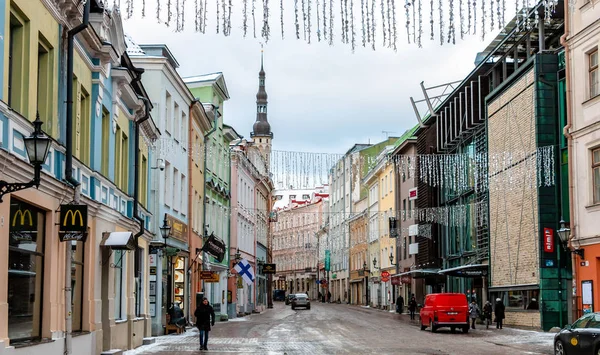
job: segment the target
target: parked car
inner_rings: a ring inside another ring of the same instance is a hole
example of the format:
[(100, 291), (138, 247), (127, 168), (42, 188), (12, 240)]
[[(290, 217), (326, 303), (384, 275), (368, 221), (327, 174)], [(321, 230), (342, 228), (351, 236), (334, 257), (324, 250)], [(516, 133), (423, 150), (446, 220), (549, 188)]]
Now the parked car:
[(293, 310), (299, 307), (303, 307), (307, 309), (310, 309), (310, 301), (307, 294), (295, 294), (295, 296), (292, 300), (291, 303), (291, 307)]
[(273, 293), (273, 300), (276, 301), (285, 301), (286, 296), (285, 295), (285, 290), (274, 290)]
[(583, 316), (571, 324), (566, 326), (554, 336), (554, 354), (557, 355), (581, 355), (596, 355), (600, 353), (600, 313), (590, 313)]
[(288, 294), (285, 299), (285, 305), (289, 305), (290, 304), (292, 299), (294, 298), (295, 294)]
[(421, 330), (425, 330), (428, 326), (432, 332), (436, 332), (441, 327), (449, 327), (453, 332), (460, 327), (465, 334), (469, 331), (469, 325), (468, 302), (465, 294), (455, 293), (439, 293), (437, 294), (430, 294), (426, 296), (425, 303), (420, 312)]

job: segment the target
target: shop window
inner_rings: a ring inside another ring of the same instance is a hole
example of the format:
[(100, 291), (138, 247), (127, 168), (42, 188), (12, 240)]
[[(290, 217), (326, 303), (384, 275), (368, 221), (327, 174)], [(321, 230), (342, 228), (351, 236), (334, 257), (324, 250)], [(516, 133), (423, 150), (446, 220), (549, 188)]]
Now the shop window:
[(493, 300), (500, 298), (505, 305), (507, 310), (530, 310), (535, 311), (539, 310), (539, 290), (517, 290), (519, 291), (496, 292), (492, 292), (491, 295)]
[(123, 308), (125, 303), (124, 290), (125, 292), (124, 278), (126, 266), (126, 251), (122, 250), (114, 250), (114, 288), (115, 292), (114, 303), (114, 314), (115, 320), (120, 320), (125, 319), (126, 313)]
[(174, 302), (179, 304), (180, 308), (183, 309), (185, 308), (185, 302), (184, 304), (185, 296), (185, 271), (186, 273), (185, 266), (185, 257), (175, 257), (174, 260), (174, 267), (175, 271), (174, 282)]
[(8, 306), (8, 336), (12, 344), (20, 341), (40, 339), (42, 323), (43, 268), (44, 262), (45, 212), (17, 199), (11, 198), (10, 215), (7, 300)]
[(143, 292), (144, 278), (143, 280), (144, 271), (143, 273), (144, 267), (143, 263), (144, 257), (144, 249), (138, 247), (136, 251), (135, 258), (134, 272), (135, 284), (135, 288), (134, 292), (135, 296), (135, 307), (136, 317), (140, 317), (143, 313)]
[(72, 254), (71, 271), (72, 303), (72, 331), (82, 331), (83, 299), (83, 293), (84, 289), (83, 285), (84, 281), (83, 279), (84, 275), (84, 242), (71, 241)]

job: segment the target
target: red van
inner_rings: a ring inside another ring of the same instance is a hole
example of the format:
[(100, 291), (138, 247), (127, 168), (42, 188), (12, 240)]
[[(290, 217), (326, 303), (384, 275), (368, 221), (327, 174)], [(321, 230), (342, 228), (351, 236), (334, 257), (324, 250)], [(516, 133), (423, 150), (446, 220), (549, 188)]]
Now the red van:
[(429, 326), (432, 332), (436, 332), (439, 327), (450, 327), (453, 332), (460, 327), (465, 334), (469, 331), (469, 325), (468, 302), (465, 294), (455, 293), (439, 293), (437, 294), (430, 294), (426, 296), (425, 303), (423, 307), (420, 311), (421, 330), (425, 330)]

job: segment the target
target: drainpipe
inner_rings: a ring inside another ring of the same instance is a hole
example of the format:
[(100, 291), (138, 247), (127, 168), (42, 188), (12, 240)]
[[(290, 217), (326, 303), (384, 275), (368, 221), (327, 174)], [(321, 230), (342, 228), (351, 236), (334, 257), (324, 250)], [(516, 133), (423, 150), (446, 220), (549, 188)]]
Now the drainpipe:
[[(203, 219), (202, 223), (203, 243), (204, 248), (204, 238), (208, 238), (208, 231), (206, 228), (206, 195), (207, 167), (207, 144), (209, 140), (210, 135), (216, 131), (218, 127), (218, 106), (213, 106), (214, 120), (212, 129), (204, 135), (204, 164), (203, 185), (204, 189), (203, 204)], [(204, 268), (204, 262), (206, 262), (207, 258), (206, 252), (203, 252), (203, 270)], [(202, 280), (202, 292), (205, 293), (205, 282), (206, 281)], [(206, 295), (203, 296), (206, 297)]]
[[(140, 125), (145, 121), (149, 119), (150, 113), (150, 101), (144, 97), (138, 96), (138, 98), (144, 102), (145, 108), (144, 116), (135, 122), (134, 151), (134, 185), (133, 208), (133, 214), (134, 220), (139, 221), (140, 229), (134, 236), (136, 248), (134, 251), (134, 257), (137, 261), (139, 257), (139, 247), (137, 249), (139, 237), (144, 234), (144, 220), (139, 217), (139, 206), (138, 208), (139, 200), (139, 153)], [(134, 311), (137, 318), (138, 315), (137, 311), (138, 309), (138, 299), (136, 296), (135, 305), (135, 309)], [(139, 283), (136, 292), (139, 296), (141, 292), (141, 286)], [(144, 70), (140, 70), (137, 79), (139, 81)], [(134, 277), (138, 277), (138, 275), (134, 275)]]
[[(569, 45), (567, 41), (570, 35), (569, 6), (569, 1), (564, 2), (564, 11), (565, 15), (564, 22), (565, 33), (560, 37), (560, 44), (565, 48), (566, 84), (566, 101), (567, 121), (562, 133), (567, 139), (568, 165), (568, 187), (570, 206), (569, 210), (571, 235), (568, 237), (570, 242), (577, 236), (577, 226), (573, 209), (575, 205), (574, 186), (573, 138), (570, 132), (572, 125), (572, 111), (571, 113), (572, 103), (571, 72), (569, 69), (571, 61)], [(576, 258), (572, 256), (572, 276), (577, 286), (577, 267)], [(578, 317), (578, 303), (576, 298), (573, 302), (572, 306), (573, 318)]]
[[(67, 72), (66, 129), (66, 153), (65, 176), (66, 181), (74, 187), (74, 203), (80, 203), (80, 183), (73, 177), (72, 160), (73, 139), (72, 135), (73, 127), (72, 116), (73, 118), (73, 84), (74, 56), (73, 50), (74, 44), (74, 36), (88, 27), (91, 4), (91, 0), (87, 0), (84, 5), (82, 23), (68, 31), (67, 38)], [(72, 249), (70, 241), (65, 248), (65, 283), (64, 287), (65, 293), (65, 329), (64, 354), (69, 355), (72, 351), (72, 290), (71, 285), (72, 281), (71, 268)]]
[[(188, 124), (188, 153), (189, 151), (188, 165), (188, 223), (190, 227), (188, 230), (188, 245), (191, 245), (192, 235), (192, 228), (194, 217), (191, 212), (193, 207), (192, 198), (193, 197), (192, 190), (192, 156), (193, 152), (192, 139), (192, 127), (193, 123), (192, 114), (193, 107), (195, 104), (201, 102), (197, 99), (193, 99), (189, 107)], [(191, 292), (192, 273), (191, 268), (193, 264), (196, 261), (198, 254), (196, 254), (194, 260), (190, 260), (187, 270), (188, 280), (187, 289), (188, 299), (187, 312), (189, 317), (192, 308), (191, 305), (192, 301)]]

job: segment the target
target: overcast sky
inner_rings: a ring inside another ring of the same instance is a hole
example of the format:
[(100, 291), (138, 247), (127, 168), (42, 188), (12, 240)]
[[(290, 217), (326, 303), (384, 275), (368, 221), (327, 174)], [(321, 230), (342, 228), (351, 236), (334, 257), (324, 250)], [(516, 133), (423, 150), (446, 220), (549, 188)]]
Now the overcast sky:
[[(358, 47), (354, 55), (349, 45), (341, 43), (340, 34), (336, 32), (334, 46), (314, 40), (310, 45), (294, 37), (293, 3), (287, 0), (292, 8), (285, 19), (286, 39), (281, 39), (278, 1), (271, 1), (271, 39), (265, 46), (266, 89), (268, 94), (268, 118), (274, 135), (273, 150), (282, 150), (333, 153), (343, 153), (355, 143), (374, 143), (385, 139), (387, 130), (391, 136), (398, 136), (417, 123), (409, 98), (422, 99), (419, 83), (424, 80), (426, 87), (463, 79), (473, 68), (476, 54), (484, 49), (498, 31), (487, 36), (484, 42), (480, 36), (466, 36), (463, 42), (457, 29), (457, 45), (447, 44), (440, 46), (439, 39), (429, 40), (429, 10), (423, 9), (423, 49), (407, 42), (403, 5), (398, 10), (398, 52), (385, 48), (379, 42), (375, 51), (369, 48)], [(180, 64), (179, 73), (182, 77), (223, 71), (231, 99), (224, 104), (224, 121), (235, 128), (242, 136), (249, 137), (256, 117), (256, 96), (260, 63), (260, 38), (242, 37), (240, 8), (234, 8), (231, 37), (215, 34), (215, 22), (210, 13), (206, 34), (194, 33), (194, 18), (186, 18), (186, 31), (174, 33), (173, 28), (157, 23), (154, 2), (147, 1), (146, 14), (153, 14), (142, 19), (139, 2), (132, 18), (124, 21), (124, 29), (138, 44), (163, 43), (168, 46)], [(186, 11), (190, 15), (193, 11), (194, 0), (187, 0)]]

